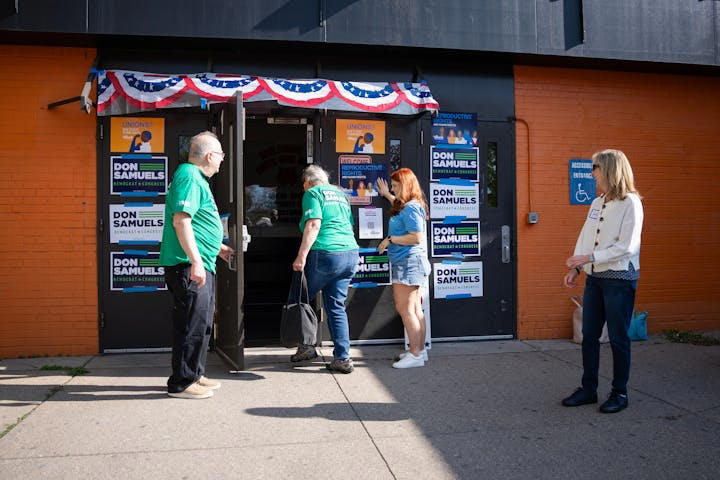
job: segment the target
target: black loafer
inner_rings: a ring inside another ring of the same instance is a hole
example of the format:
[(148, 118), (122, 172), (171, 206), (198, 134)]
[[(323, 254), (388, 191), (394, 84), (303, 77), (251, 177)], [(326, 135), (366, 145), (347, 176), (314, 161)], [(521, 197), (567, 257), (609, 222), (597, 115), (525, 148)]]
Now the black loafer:
[(627, 394), (622, 394), (612, 391), (607, 400), (600, 406), (599, 411), (603, 413), (616, 413), (628, 407), (629, 401)]
[(578, 388), (573, 394), (567, 397), (562, 400), (562, 405), (568, 407), (574, 407), (588, 404), (592, 404), (597, 403), (597, 396), (596, 392), (591, 392), (586, 390), (582, 388)]

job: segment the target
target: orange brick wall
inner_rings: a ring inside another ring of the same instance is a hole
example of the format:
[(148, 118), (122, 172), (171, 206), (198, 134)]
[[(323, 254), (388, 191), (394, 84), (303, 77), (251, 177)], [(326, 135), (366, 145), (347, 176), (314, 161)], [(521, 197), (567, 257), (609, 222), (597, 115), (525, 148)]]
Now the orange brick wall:
[(0, 226), (0, 263), (3, 273), (0, 279), (0, 358), (22, 356), (70, 354), (93, 354), (98, 352), (97, 310), (96, 211), (96, 116), (80, 110), (77, 102), (49, 110), (46, 104), (79, 95), (95, 55), (95, 49), (0, 45)]
[(515, 70), (516, 116), (529, 122), (531, 135), (531, 184), (533, 209), (539, 213), (539, 224), (527, 224), (528, 195), (527, 130), (521, 122), (517, 124), (518, 288), (518, 330), (520, 338), (567, 338), (572, 336), (571, 316), (573, 308), (568, 296), (582, 294), (582, 286), (569, 290), (562, 286), (565, 259), (572, 254), (576, 239), (587, 212), (587, 206), (569, 206), (568, 160), (575, 157), (588, 158), (596, 151), (605, 148), (619, 148), (627, 154), (634, 171), (637, 187), (644, 198), (645, 217), (641, 255), (641, 275), (635, 309), (648, 311), (650, 331), (657, 332), (667, 328), (690, 329), (720, 329), (720, 281), (716, 278), (720, 265), (720, 78), (693, 76), (517, 66)]

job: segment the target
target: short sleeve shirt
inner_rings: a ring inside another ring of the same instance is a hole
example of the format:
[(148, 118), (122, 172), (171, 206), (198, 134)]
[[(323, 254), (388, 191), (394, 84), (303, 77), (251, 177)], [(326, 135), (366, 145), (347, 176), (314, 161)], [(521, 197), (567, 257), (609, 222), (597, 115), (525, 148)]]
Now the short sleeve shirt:
[(303, 214), (299, 225), (300, 231), (304, 231), (306, 222), (311, 219), (321, 219), (320, 231), (310, 250), (321, 250), (333, 252), (347, 251), (357, 249), (358, 245), (355, 239), (353, 229), (354, 222), (350, 205), (346, 194), (336, 187), (328, 184), (313, 186), (304, 193), (302, 201)]
[(175, 173), (166, 197), (165, 212), (162, 242), (160, 253), (160, 265), (171, 266), (183, 263), (189, 263), (189, 259), (179, 243), (173, 223), (173, 214), (180, 212), (186, 213), (192, 217), (191, 224), (197, 246), (205, 269), (215, 274), (216, 269), (216, 259), (221, 247), (223, 236), (223, 229), (218, 210), (207, 180), (198, 167), (190, 163), (184, 163), (179, 166)]
[[(404, 207), (398, 214), (391, 217), (389, 223), (389, 236), (401, 236), (413, 232), (419, 232), (424, 233), (426, 228), (426, 215), (425, 210), (421, 203), (416, 200), (412, 200), (406, 203)], [(427, 249), (424, 241), (416, 245), (398, 245), (393, 243), (388, 246), (388, 253), (390, 262), (395, 262), (403, 259), (411, 255), (418, 254), (425, 256), (427, 255)]]

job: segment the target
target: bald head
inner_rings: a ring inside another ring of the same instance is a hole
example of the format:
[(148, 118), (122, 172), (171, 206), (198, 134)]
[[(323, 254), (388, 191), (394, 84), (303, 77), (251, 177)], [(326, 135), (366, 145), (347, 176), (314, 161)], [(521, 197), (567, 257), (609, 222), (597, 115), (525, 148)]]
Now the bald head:
[(209, 131), (204, 131), (192, 137), (190, 145), (189, 157), (189, 161), (201, 169), (205, 175), (209, 177), (218, 172), (224, 156), (221, 144), (215, 134)]
[(216, 135), (209, 131), (204, 131), (192, 137), (190, 147), (189, 158), (201, 161), (202, 163), (205, 155), (213, 151), (221, 150), (220, 143)]

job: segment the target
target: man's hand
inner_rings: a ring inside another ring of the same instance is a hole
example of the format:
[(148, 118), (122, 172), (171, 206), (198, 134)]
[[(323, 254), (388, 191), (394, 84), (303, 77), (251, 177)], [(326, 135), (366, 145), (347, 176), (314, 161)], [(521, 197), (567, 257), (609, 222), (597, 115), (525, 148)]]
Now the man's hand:
[(221, 248), (219, 253), (218, 255), (224, 260), (229, 263), (231, 263), (232, 257), (234, 256), (235, 252), (232, 248), (224, 244), (221, 244)]
[(206, 274), (205, 269), (201, 261), (200, 262), (192, 263), (190, 273), (190, 280), (197, 284), (198, 288), (202, 288), (206, 281)]

